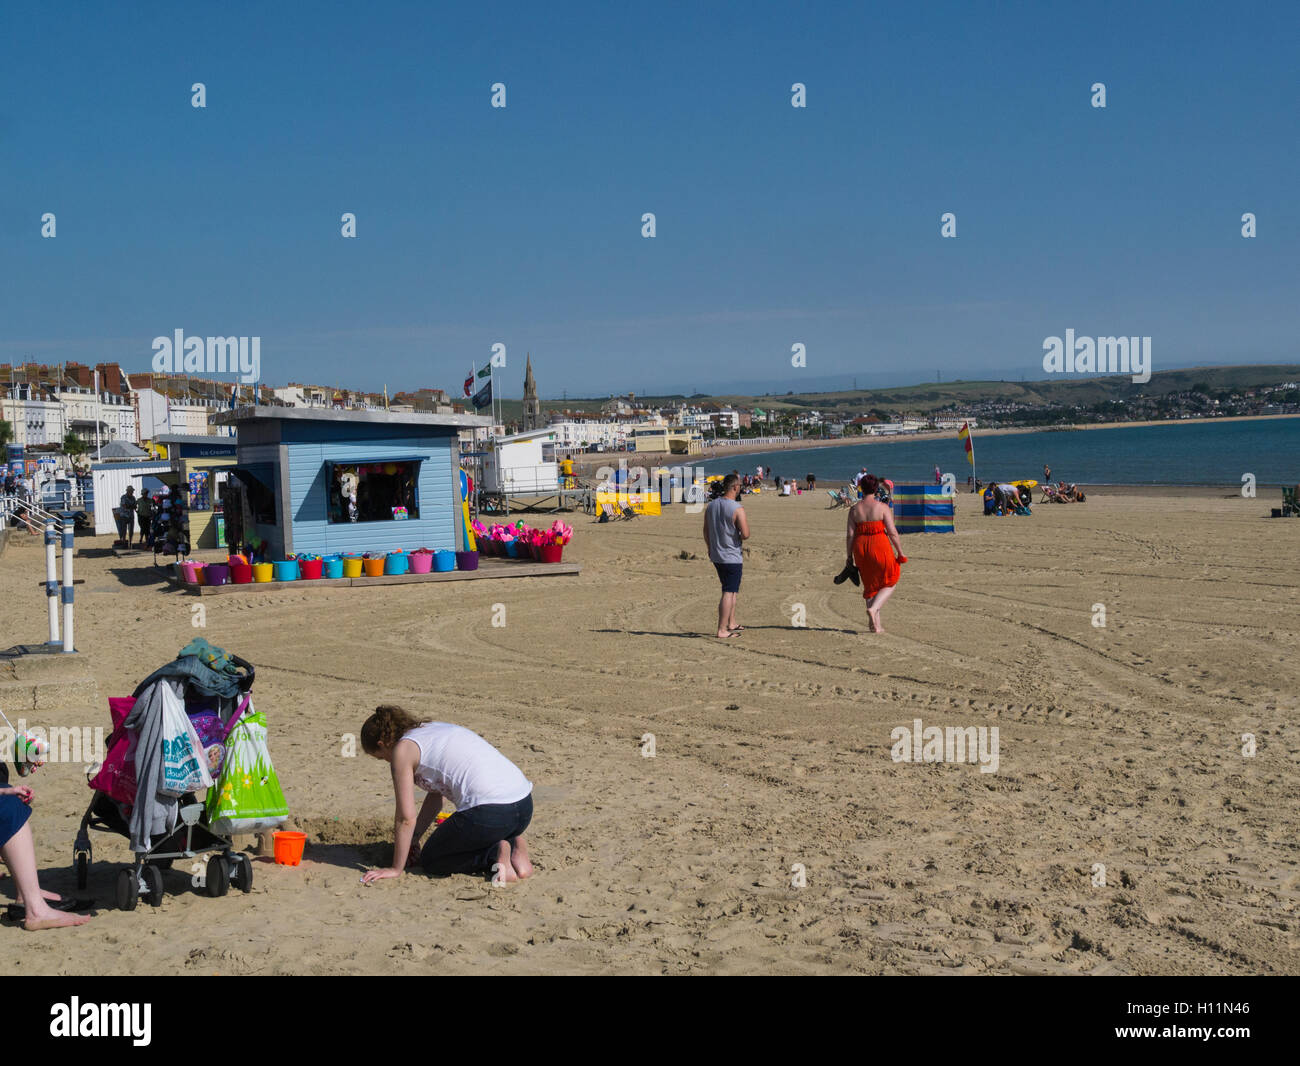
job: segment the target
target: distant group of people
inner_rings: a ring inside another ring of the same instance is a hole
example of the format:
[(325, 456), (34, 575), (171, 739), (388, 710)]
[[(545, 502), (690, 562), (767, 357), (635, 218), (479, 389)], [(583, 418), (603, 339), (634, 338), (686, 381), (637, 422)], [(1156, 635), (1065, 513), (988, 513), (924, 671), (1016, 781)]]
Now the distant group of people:
[(30, 503), (35, 495), (35, 481), (30, 475), (18, 476), (11, 470), (6, 473), (3, 482), (3, 492), (5, 496), (18, 497), (23, 503)]

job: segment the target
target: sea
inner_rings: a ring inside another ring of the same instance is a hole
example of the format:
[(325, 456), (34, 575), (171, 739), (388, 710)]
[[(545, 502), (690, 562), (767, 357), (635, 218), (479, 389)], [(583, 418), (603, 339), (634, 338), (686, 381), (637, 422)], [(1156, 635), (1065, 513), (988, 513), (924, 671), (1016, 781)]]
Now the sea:
[[(1220, 485), (1240, 487), (1249, 473), (1258, 485), (1300, 484), (1300, 418), (1282, 417), (1220, 422), (1201, 420), (1146, 426), (1111, 427), (1087, 430), (1053, 430), (984, 436), (974, 429), (974, 473), (983, 481), (1030, 478), (1042, 481), (1044, 463), (1051, 467), (1052, 480), (1083, 485)], [(771, 466), (774, 475), (802, 480), (810, 472), (827, 487), (834, 487), (865, 467), (867, 471), (899, 483), (931, 483), (936, 465), (963, 485), (971, 470), (955, 430), (949, 438), (879, 440), (871, 443), (747, 453), (728, 457), (723, 452), (700, 463), (708, 474), (730, 472), (753, 473), (758, 465)]]

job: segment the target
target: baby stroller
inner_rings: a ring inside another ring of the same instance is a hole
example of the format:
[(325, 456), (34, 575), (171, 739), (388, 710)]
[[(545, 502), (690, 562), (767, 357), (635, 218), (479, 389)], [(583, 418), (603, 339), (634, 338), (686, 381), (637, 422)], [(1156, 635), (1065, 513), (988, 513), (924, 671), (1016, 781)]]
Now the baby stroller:
[[(231, 883), (247, 894), (252, 888), (252, 865), (248, 856), (235, 851), (230, 834), (217, 831), (210, 823), (206, 803), (190, 791), (176, 798), (157, 791), (157, 768), (165, 757), (148, 754), (167, 747), (163, 730), (164, 707), (180, 703), (202, 747), (197, 756), (208, 760), (210, 770), (219, 768), (224, 743), (242, 716), (252, 713), (251, 690), (256, 670), (250, 663), (196, 639), (178, 657), (146, 678), (129, 698), (109, 699), (113, 722), (106, 759), (89, 783), (94, 793), (76, 836), (73, 859), (78, 889), (85, 889), (93, 854), (89, 830), (109, 832), (129, 838), (135, 857), (133, 866), (119, 870), (115, 884), (115, 901), (120, 910), (134, 910), (141, 897), (157, 907), (165, 896), (163, 874), (176, 860), (208, 855), (201, 882), (209, 897), (226, 896)], [(137, 782), (137, 773), (151, 782), (146, 801), (144, 787)]]

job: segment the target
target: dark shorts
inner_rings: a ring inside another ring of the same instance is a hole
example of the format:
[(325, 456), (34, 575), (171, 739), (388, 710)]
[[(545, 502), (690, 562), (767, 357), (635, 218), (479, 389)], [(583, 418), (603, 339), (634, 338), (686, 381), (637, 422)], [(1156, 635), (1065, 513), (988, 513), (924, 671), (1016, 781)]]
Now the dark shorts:
[(29, 820), (31, 813), (31, 808), (17, 796), (6, 795), (0, 797), (0, 847), (6, 844)]
[(721, 584), (723, 593), (738, 593), (741, 584), (743, 564), (739, 563), (714, 563)]
[(420, 861), (426, 872), (436, 877), (462, 873), (490, 873), (500, 842), (523, 834), (531, 822), (533, 803), (531, 794), (513, 804), (488, 804), (455, 812), (431, 833), (421, 850)]

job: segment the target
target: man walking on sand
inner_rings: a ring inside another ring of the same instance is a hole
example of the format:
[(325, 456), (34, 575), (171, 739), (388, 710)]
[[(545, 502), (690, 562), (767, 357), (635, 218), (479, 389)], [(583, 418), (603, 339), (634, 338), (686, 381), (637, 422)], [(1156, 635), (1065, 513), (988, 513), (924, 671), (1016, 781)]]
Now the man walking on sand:
[(743, 554), (743, 542), (751, 537), (744, 508), (737, 501), (740, 489), (740, 479), (733, 473), (724, 477), (721, 494), (707, 505), (704, 517), (704, 538), (710, 559), (714, 564), (721, 583), (721, 596), (718, 609), (718, 639), (727, 639), (735, 636), (744, 629), (736, 623), (735, 612), (742, 574)]

